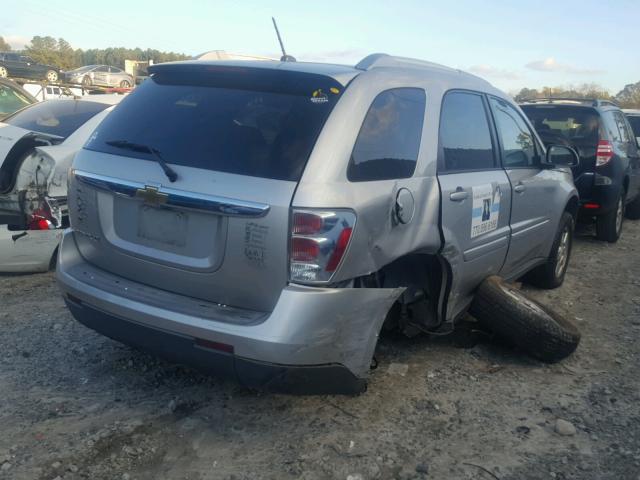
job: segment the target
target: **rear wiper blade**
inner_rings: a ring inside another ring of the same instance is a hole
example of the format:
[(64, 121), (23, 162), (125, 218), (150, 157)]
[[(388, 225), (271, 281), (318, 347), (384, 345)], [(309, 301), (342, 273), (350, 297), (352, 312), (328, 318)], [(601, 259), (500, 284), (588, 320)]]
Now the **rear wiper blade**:
[(163, 158), (158, 150), (150, 146), (136, 143), (125, 140), (110, 140), (103, 143), (117, 148), (146, 153), (153, 155), (167, 177), (172, 183), (176, 181), (178, 177), (177, 173), (169, 166)]

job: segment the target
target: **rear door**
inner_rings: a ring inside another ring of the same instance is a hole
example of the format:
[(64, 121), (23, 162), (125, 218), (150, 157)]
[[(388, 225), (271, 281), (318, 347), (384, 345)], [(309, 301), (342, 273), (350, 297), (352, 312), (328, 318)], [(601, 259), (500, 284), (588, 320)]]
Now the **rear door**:
[[(258, 69), (194, 65), (157, 66), (154, 75), (105, 118), (75, 159), (69, 198), (72, 227), (84, 258), (103, 269), (147, 285), (220, 304), (260, 311), (272, 309), (288, 279), (289, 206), (302, 171), (325, 121), (344, 87), (330, 77), (262, 68)], [(169, 180), (158, 163), (160, 157), (179, 175), (175, 183)]]
[(442, 227), (445, 243), (443, 253), (453, 268), (453, 282), (449, 310), (455, 315), (465, 307), (470, 294), (485, 277), (499, 272), (505, 260), (509, 243), (509, 214), (511, 206), (511, 190), (506, 173), (499, 165), (495, 148), (496, 140), (492, 132), (485, 98), (482, 94), (465, 91), (449, 91), (443, 100), (440, 122), (440, 139), (438, 169), (438, 178), (441, 190)]
[(93, 80), (94, 84), (98, 85), (109, 86), (109, 66), (100, 66), (93, 70), (94, 75)]
[(537, 260), (547, 256), (557, 227), (552, 220), (556, 218), (558, 209), (563, 208), (553, 202), (558, 196), (559, 183), (553, 176), (547, 175), (541, 164), (543, 152), (527, 122), (516, 108), (505, 100), (491, 96), (490, 103), (500, 144), (501, 163), (509, 178), (513, 192), (510, 223), (511, 227), (511, 239), (507, 259), (502, 271), (504, 276), (513, 275)]

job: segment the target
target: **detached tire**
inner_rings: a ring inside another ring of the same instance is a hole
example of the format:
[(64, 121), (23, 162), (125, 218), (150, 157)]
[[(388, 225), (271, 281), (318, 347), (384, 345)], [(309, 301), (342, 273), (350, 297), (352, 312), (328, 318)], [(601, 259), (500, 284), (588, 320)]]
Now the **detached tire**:
[(480, 286), (471, 305), (470, 312), (482, 325), (525, 351), (531, 356), (544, 362), (552, 363), (560, 360), (568, 356), (576, 350), (580, 340), (580, 333), (575, 325), (561, 315), (538, 303), (510, 285), (503, 282), (502, 278), (495, 276), (491, 276), (484, 280)]

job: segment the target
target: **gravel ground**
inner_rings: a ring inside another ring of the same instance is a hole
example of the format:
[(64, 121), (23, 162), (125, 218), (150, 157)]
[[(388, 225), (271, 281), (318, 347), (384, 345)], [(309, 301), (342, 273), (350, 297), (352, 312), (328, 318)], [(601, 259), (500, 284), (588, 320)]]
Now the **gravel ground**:
[(355, 397), (334, 396), (302, 397), (260, 394), (164, 362), (106, 339), (75, 322), (62, 303), (52, 274), (0, 277), (0, 479), (290, 479), (494, 479), (507, 480), (559, 479), (640, 480), (640, 381), (638, 376), (640, 320), (640, 222), (627, 222), (622, 240), (615, 246), (597, 242), (583, 231), (577, 240), (565, 286), (548, 292), (527, 288), (535, 297), (576, 320), (584, 336), (576, 354), (561, 363), (548, 366), (488, 340), (469, 348), (458, 348), (450, 337), (383, 338), (377, 352), (378, 364), (366, 393)]

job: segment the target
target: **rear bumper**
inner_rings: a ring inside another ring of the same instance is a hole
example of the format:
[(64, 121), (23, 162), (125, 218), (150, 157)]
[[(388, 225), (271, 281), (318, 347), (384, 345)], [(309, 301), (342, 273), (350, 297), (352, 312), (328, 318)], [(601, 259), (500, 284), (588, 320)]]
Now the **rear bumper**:
[[(606, 214), (615, 209), (617, 204), (617, 200), (620, 192), (621, 184), (610, 177), (592, 173), (588, 173), (576, 178), (575, 183), (579, 193), (581, 207), (580, 212), (581, 216), (596, 216)], [(585, 208), (586, 205), (592, 208)]]
[[(127, 280), (95, 267), (85, 261), (78, 252), (72, 232), (67, 230), (59, 250), (57, 278), (71, 312), (78, 321), (111, 338), (152, 352), (176, 362), (186, 364), (217, 375), (234, 378), (248, 387), (295, 393), (357, 393), (363, 391), (380, 329), (387, 312), (404, 289), (352, 289), (315, 288), (291, 285), (284, 288), (274, 310), (255, 321), (242, 323), (195, 315), (192, 309), (182, 309), (179, 296)], [(194, 299), (184, 297), (186, 305)]]

